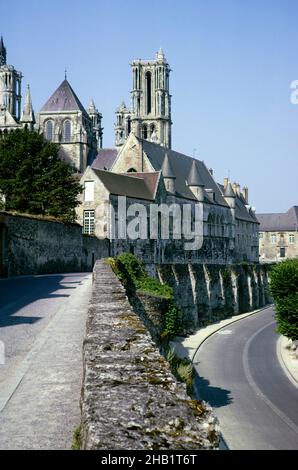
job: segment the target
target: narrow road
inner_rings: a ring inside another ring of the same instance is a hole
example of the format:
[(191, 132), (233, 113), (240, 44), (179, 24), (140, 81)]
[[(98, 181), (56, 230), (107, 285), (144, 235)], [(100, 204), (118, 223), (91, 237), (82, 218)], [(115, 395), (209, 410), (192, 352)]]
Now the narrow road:
[(195, 356), (194, 363), (199, 376), (196, 384), (201, 398), (209, 402), (214, 408), (215, 412), (219, 419), (223, 436), (229, 448), (237, 450), (244, 449), (298, 449), (298, 389), (291, 383), (281, 367), (277, 356), (276, 347), (278, 336), (275, 331), (276, 327), (272, 307), (257, 314), (230, 325), (214, 334), (205, 341)]
[(79, 425), (80, 419), (79, 403), (82, 374), (82, 343), (85, 330), (86, 315), (91, 292), (91, 275), (87, 273), (81, 274), (66, 274), (39, 276), (31, 276), (0, 280), (0, 341), (5, 345), (5, 364), (0, 365), (0, 449), (70, 449), (74, 428)]

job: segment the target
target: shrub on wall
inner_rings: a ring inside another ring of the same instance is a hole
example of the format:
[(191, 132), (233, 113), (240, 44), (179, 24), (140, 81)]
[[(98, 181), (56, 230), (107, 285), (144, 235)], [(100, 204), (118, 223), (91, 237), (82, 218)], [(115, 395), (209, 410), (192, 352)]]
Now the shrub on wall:
[(270, 274), (270, 292), (273, 297), (276, 307), (277, 331), (294, 341), (298, 339), (298, 259), (294, 259), (292, 260), (287, 260), (273, 267)]
[(128, 295), (133, 295), (137, 292), (142, 292), (151, 295), (167, 299), (169, 300), (169, 306), (163, 318), (163, 334), (170, 337), (177, 335), (181, 330), (180, 312), (173, 300), (173, 289), (166, 284), (162, 284), (158, 279), (149, 276), (146, 271), (143, 263), (136, 257), (130, 253), (123, 253), (117, 257), (109, 259), (109, 263), (120, 280), (126, 289)]

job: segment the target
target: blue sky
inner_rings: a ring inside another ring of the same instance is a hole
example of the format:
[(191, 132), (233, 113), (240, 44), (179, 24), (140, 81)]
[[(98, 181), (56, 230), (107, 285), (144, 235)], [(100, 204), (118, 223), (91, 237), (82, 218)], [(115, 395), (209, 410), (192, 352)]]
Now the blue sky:
[(63, 79), (65, 66), (68, 71), (68, 79), (85, 107), (93, 97), (104, 118), (104, 146), (111, 147), (114, 143), (114, 109), (124, 99), (128, 104), (131, 85), (130, 61), (135, 58), (151, 59), (161, 45), (172, 68), (171, 82), (173, 125), (173, 148), (191, 156), (196, 148), (196, 156), (213, 168), (216, 179), (220, 182), (229, 174), (231, 179), (249, 187), (251, 203), (261, 212), (285, 211), (292, 205), (298, 205), (298, 106), (290, 103), (291, 82), (298, 79), (298, 0), (185, 0), (181, 2), (166, 0), (53, 0), (46, 2), (35, 0), (9, 2), (0, 0), (0, 30), (3, 34), (7, 50), (8, 62), (24, 73), (23, 91), (27, 82), (31, 85), (34, 108), (36, 113)]

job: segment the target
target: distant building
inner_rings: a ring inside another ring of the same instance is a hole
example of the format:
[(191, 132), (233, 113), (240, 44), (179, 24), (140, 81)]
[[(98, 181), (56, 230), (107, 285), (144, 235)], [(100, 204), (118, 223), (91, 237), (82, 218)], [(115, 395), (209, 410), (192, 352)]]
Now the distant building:
[(257, 217), (260, 223), (259, 230), (259, 245), (260, 261), (264, 262), (281, 261), (288, 258), (288, 259), (298, 257), (298, 206), (293, 206), (285, 213), (279, 213), (257, 214)]

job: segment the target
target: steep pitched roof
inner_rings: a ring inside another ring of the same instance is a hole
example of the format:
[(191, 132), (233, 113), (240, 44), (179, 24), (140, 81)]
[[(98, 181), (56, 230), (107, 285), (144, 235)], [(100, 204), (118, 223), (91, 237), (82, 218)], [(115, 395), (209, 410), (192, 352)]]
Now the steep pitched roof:
[(156, 190), (158, 183), (160, 174), (158, 172), (150, 173), (140, 173), (118, 174), (103, 170), (99, 170), (92, 168), (97, 177), (100, 179), (110, 194), (125, 196), (132, 198), (154, 201)]
[[(212, 189), (214, 193), (215, 199), (214, 203), (219, 205), (228, 206), (218, 186), (203, 162), (173, 150), (167, 149), (157, 144), (135, 137), (141, 143), (143, 150), (146, 154), (151, 164), (156, 171), (160, 171), (165, 157), (165, 153), (167, 153), (175, 176), (176, 176), (176, 194), (188, 199), (195, 200), (197, 199), (187, 185), (187, 180), (194, 160), (195, 161), (201, 179), (206, 189)], [(206, 197), (206, 202), (210, 202), (209, 198)]]
[(257, 218), (260, 222), (260, 226), (259, 231), (298, 231), (298, 206), (293, 206), (285, 213), (275, 213), (261, 214), (257, 214)]
[(226, 196), (227, 190), (222, 184), (218, 184), (219, 187), (223, 194), (225, 194), (225, 197), (234, 197), (235, 199), (235, 217), (240, 220), (250, 222), (258, 223), (258, 221), (255, 214), (252, 210), (247, 208), (247, 204), (242, 194), (238, 194), (234, 192), (233, 188), (231, 187), (233, 193), (230, 192), (230, 188), (228, 191), (228, 194), (233, 194), (233, 196)]
[(176, 175), (175, 175), (173, 170), (167, 153), (166, 152), (162, 166), (162, 173), (165, 178), (176, 178)]
[(227, 197), (233, 198), (236, 197), (235, 193), (232, 186), (231, 182), (229, 181), (225, 189), (224, 190), (224, 196)]
[(104, 148), (99, 150), (97, 155), (91, 166), (92, 169), (106, 170), (110, 170), (113, 164), (116, 159), (118, 153), (116, 149)]
[(53, 112), (74, 111), (81, 111), (83, 114), (88, 115), (85, 109), (69, 83), (66, 79), (65, 79), (56, 90), (44, 105), (39, 112), (44, 112), (49, 113)]
[(204, 187), (204, 183), (199, 173), (196, 161), (194, 160), (193, 160), (190, 172), (187, 178), (187, 182), (188, 186), (199, 186)]

